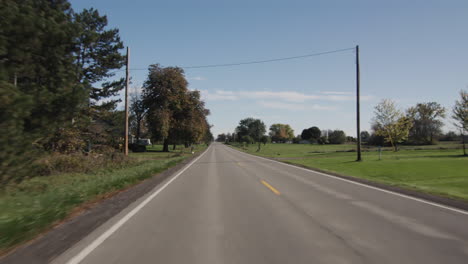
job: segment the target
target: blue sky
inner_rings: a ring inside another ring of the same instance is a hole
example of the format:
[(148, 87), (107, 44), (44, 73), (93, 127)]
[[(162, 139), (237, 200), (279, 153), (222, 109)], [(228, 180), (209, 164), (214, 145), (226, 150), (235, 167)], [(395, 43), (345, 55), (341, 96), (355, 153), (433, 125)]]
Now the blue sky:
[[(131, 50), (131, 69), (145, 69), (151, 64), (158, 63), (164, 66), (187, 66), (239, 62), (286, 57), (360, 46), (361, 58), (362, 130), (369, 130), (374, 106), (383, 98), (394, 99), (402, 109), (420, 102), (438, 101), (450, 111), (461, 89), (468, 89), (468, 1), (399, 0), (385, 1), (376, 0), (278, 1), (214, 1), (72, 0), (72, 5), (76, 12), (93, 6), (108, 17), (110, 27), (119, 27), (122, 40)], [(350, 135), (355, 135), (355, 55), (353, 50), (315, 57), (271, 63), (218, 68), (186, 69), (186, 75), (190, 83), (190, 89), (200, 90), (212, 114), (209, 118), (214, 134), (233, 131), (240, 119), (247, 117), (260, 117), (268, 126), (274, 123), (286, 123), (291, 125), (297, 135), (306, 127), (317, 126), (323, 129), (341, 129)], [(133, 70), (131, 74), (136, 88), (146, 80), (147, 70)], [(447, 117), (445, 130), (452, 129), (451, 120)]]

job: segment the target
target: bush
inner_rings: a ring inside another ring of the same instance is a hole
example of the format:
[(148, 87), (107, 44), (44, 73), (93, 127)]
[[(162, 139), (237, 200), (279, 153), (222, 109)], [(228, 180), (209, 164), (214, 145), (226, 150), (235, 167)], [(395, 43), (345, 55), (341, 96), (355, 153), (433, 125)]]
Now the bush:
[(317, 142), (318, 143), (323, 145), (324, 144), (328, 144), (330, 143), (327, 137), (325, 136), (323, 136), (319, 138)]
[(330, 144), (341, 144), (345, 143), (346, 139), (346, 135), (344, 131), (339, 130), (335, 130), (331, 132), (328, 137)]
[(121, 168), (137, 162), (136, 161), (117, 152), (113, 151), (114, 152), (100, 153), (93, 153), (88, 155), (76, 153), (74, 154), (59, 154), (55, 153), (38, 160), (35, 164), (35, 174), (29, 176), (31, 177), (38, 176), (44, 176), (62, 173), (87, 173), (104, 168)]
[(250, 136), (246, 135), (247, 136), (243, 136), (241, 139), (241, 142), (249, 144), (251, 144), (255, 143), (254, 139)]

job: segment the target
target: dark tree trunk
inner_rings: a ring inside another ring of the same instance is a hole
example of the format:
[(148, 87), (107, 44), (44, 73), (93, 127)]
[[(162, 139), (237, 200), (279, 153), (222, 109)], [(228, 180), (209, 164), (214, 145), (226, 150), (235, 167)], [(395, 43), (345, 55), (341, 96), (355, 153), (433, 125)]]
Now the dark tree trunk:
[(176, 148), (176, 144), (174, 142), (173, 146), (173, 150), (177, 149)]
[(187, 142), (184, 143), (185, 148), (187, 148), (191, 145)]
[(167, 139), (164, 139), (163, 146), (163, 152), (169, 152), (169, 143)]

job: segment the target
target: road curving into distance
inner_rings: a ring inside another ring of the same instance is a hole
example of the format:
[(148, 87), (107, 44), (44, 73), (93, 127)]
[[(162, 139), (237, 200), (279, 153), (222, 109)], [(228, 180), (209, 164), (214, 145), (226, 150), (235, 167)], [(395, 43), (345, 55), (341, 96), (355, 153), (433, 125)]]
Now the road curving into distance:
[(468, 263), (468, 212), (427, 203), (396, 194), (358, 184), (243, 153), (220, 144), (214, 143), (204, 153), (150, 193), (110, 220), (63, 254), (57, 257), (53, 263), (87, 263), (91, 264), (112, 263), (257, 263), (309, 263)]

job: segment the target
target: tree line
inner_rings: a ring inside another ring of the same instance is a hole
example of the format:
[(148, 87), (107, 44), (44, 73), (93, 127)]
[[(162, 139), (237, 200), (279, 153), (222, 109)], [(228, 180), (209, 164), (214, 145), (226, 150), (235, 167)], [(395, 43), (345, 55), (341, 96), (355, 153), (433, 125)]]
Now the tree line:
[[(124, 111), (116, 108), (120, 100), (115, 97), (124, 89), (125, 79), (114, 76), (125, 65), (124, 46), (117, 29), (108, 27), (107, 17), (92, 7), (76, 13), (67, 0), (3, 0), (0, 12), (0, 93), (1, 102), (0, 107), (0, 146), (0, 183), (32, 175), (31, 170), (37, 158), (52, 153), (70, 154), (95, 152), (108, 153), (121, 151), (124, 135)], [(144, 87), (143, 100), (135, 103), (144, 108), (145, 116), (137, 116), (138, 107), (132, 107), (131, 122), (145, 122), (150, 129), (148, 135), (152, 138), (163, 141), (167, 144), (183, 142), (187, 144), (198, 142), (209, 133), (209, 126), (206, 120), (209, 110), (205, 109), (198, 92), (187, 91), (187, 83), (181, 69), (152, 66)], [(178, 94), (165, 98), (156, 95), (158, 89), (167, 93), (174, 91)], [(157, 77), (166, 78), (165, 81), (158, 81)]]
[[(436, 144), (439, 139), (456, 139), (456, 132), (449, 132), (445, 135), (442, 133), (443, 121), (447, 114), (447, 109), (436, 102), (419, 103), (405, 111), (399, 109), (395, 102), (389, 99), (385, 99), (375, 106), (374, 113), (375, 115), (372, 122), (372, 136), (381, 144), (390, 144), (396, 152), (399, 144), (410, 144), (415, 145)], [(459, 129), (459, 135), (463, 145), (464, 155), (466, 155), (465, 139), (465, 135), (468, 130), (468, 92), (462, 90), (460, 93), (460, 99), (456, 101), (452, 111), (451, 117), (456, 128)]]
[[(437, 144), (438, 140), (452, 141), (457, 140), (462, 140), (464, 153), (466, 156), (465, 135), (468, 130), (468, 92), (461, 90), (460, 99), (455, 102), (451, 116), (455, 125), (459, 130), (459, 134), (452, 131), (445, 134), (442, 132), (443, 120), (446, 116), (447, 109), (435, 102), (419, 103), (405, 111), (400, 110), (392, 100), (385, 99), (375, 106), (373, 119), (371, 125), (371, 132), (365, 131), (360, 132), (361, 140), (364, 144), (380, 146), (389, 145), (397, 152), (399, 144), (422, 145)], [(224, 142), (238, 142), (250, 144), (258, 143), (260, 151), (260, 143), (266, 144), (267, 142), (282, 143), (340, 144), (347, 142), (357, 142), (356, 138), (347, 135), (341, 130), (322, 130), (316, 126), (304, 129), (300, 135), (294, 136), (294, 130), (287, 124), (274, 124), (270, 126), (268, 135), (266, 135), (266, 127), (262, 120), (251, 118), (246, 118), (241, 120), (233, 133), (221, 134), (217, 135), (217, 141)]]
[(223, 133), (218, 135), (216, 139), (219, 142), (236, 142), (250, 144), (258, 143), (258, 150), (261, 150), (261, 144), (274, 143), (308, 143), (331, 144), (341, 144), (352, 140), (351, 137), (347, 137), (344, 131), (340, 130), (328, 130), (322, 131), (317, 127), (305, 128), (300, 135), (295, 136), (294, 131), (289, 124), (274, 123), (270, 126), (268, 136), (266, 133), (266, 126), (262, 120), (249, 117), (241, 120), (233, 133)]

